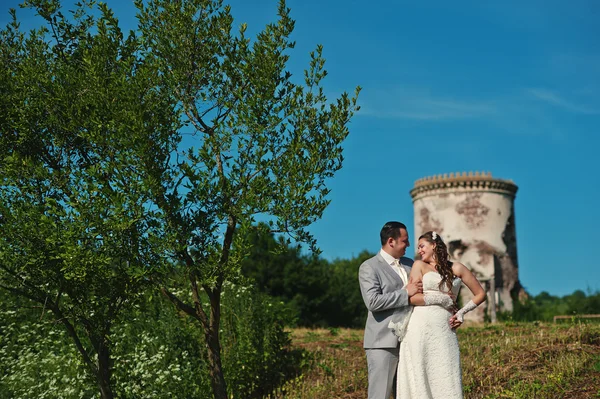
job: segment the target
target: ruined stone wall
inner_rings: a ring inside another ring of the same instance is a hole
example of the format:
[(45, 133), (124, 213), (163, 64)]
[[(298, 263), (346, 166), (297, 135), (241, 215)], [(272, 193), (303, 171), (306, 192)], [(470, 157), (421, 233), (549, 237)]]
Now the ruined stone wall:
[[(518, 294), (522, 289), (518, 279), (518, 270), (514, 207), (514, 199), (518, 187), (511, 181), (495, 179), (488, 173), (463, 173), (430, 177), (418, 180), (411, 192), (414, 206), (415, 222), (414, 239), (416, 252), (416, 241), (420, 235), (430, 230), (438, 232), (448, 247), (452, 260), (459, 261), (469, 267), (488, 291), (488, 300), (485, 305), (468, 314), (465, 318), (477, 321), (483, 321), (485, 312), (488, 311), (492, 300), (489, 293), (493, 282), (496, 293), (496, 310), (501, 311), (510, 311), (514, 308), (511, 294)], [(468, 289), (463, 288), (460, 293), (463, 303), (468, 302), (472, 296)]]

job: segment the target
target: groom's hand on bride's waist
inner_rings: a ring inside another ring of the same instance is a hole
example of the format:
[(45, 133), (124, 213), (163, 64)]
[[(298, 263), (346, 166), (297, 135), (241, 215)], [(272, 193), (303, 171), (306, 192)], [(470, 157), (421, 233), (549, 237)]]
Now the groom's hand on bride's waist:
[(404, 287), (407, 291), (409, 297), (413, 296), (416, 294), (423, 293), (423, 286), (422, 281), (411, 281)]

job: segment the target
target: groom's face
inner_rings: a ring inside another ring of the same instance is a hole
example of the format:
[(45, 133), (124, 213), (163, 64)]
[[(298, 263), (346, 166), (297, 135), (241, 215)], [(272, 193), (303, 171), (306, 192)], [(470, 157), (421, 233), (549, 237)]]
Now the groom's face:
[(399, 258), (405, 255), (406, 249), (410, 246), (408, 234), (405, 229), (400, 229), (400, 236), (395, 240), (392, 239), (392, 242), (389, 244), (394, 252), (393, 256), (396, 258)]

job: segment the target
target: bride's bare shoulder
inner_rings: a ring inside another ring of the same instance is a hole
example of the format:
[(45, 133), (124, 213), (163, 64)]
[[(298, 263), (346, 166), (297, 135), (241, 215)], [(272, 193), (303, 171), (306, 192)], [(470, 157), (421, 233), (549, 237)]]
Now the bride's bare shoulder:
[(415, 260), (413, 264), (413, 268), (418, 268), (420, 270), (424, 269), (422, 268), (427, 264), (421, 260)]
[(467, 270), (468, 270), (465, 265), (459, 262), (453, 262), (452, 267), (453, 274), (459, 277), (461, 277), (466, 269)]

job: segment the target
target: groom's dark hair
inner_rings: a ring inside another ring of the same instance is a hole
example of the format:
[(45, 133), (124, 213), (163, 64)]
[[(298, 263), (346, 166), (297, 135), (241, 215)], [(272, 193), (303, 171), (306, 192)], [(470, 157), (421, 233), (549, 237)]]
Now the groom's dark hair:
[(402, 222), (390, 221), (385, 224), (382, 228), (380, 234), (381, 244), (383, 247), (389, 238), (396, 240), (400, 237), (400, 230), (402, 229), (407, 230), (406, 226)]

